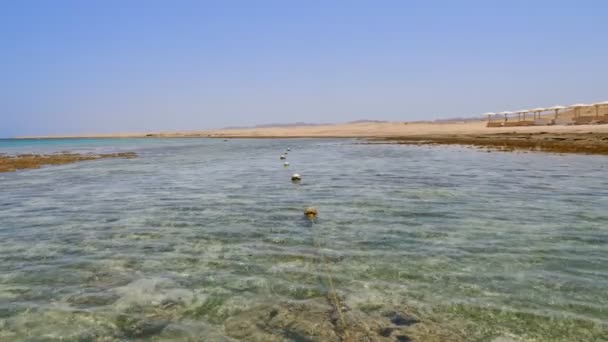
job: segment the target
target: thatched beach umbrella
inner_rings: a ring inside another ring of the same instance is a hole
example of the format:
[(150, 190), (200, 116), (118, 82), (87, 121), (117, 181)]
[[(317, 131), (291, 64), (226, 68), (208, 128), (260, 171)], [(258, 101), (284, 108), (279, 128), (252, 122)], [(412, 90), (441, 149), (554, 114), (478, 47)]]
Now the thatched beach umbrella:
[(554, 110), (555, 112), (555, 119), (559, 118), (558, 117), (559, 110), (566, 109), (566, 107), (558, 105), (556, 106), (552, 106), (554, 107), (547, 108), (547, 110)]
[(570, 108), (574, 109), (574, 117), (576, 118), (580, 116), (580, 108), (591, 107), (591, 105), (587, 104), (579, 103), (577, 104), (576, 104), (568, 106), (568, 108)]
[(500, 115), (504, 115), (505, 119), (505, 121), (508, 121), (508, 115), (513, 114), (513, 112), (509, 111), (504, 111), (499, 113)]
[(526, 114), (530, 111), (528, 110), (519, 110), (515, 112), (518, 114), (518, 121), (522, 121), (522, 114), (523, 116), (523, 120), (524, 122), (526, 118)]
[(482, 115), (489, 117), (488, 118), (488, 122), (490, 122), (492, 117), (496, 115), (496, 113), (492, 112), (487, 112)]
[(538, 107), (538, 108), (531, 109), (531, 110), (529, 111), (534, 113), (534, 118), (535, 120), (538, 116), (539, 120), (541, 116), (541, 113), (547, 110), (547, 108)]
[(604, 101), (602, 102), (594, 103), (593, 106), (595, 107), (596, 111), (596, 117), (599, 118), (600, 107), (604, 106), (608, 106), (608, 101)]

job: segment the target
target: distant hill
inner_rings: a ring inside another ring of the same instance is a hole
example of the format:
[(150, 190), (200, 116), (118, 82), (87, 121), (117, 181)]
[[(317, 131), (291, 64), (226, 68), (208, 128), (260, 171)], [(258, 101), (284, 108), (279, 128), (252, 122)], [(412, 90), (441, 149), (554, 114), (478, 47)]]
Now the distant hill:
[[(331, 123), (315, 123), (298, 122), (294, 123), (275, 123), (263, 124), (251, 126), (233, 126), (223, 127), (227, 130), (234, 129), (241, 129), (264, 128), (278, 128), (301, 127), (305, 127), (309, 126), (310, 127), (327, 125), (331, 125)], [(390, 122), (385, 120), (374, 120), (363, 119), (359, 120), (347, 122), (347, 124), (373, 123), (385, 123)]]
[(380, 120), (371, 120), (363, 119), (361, 120), (351, 121), (347, 123), (351, 124), (368, 123), (386, 123), (390, 121)]
[(317, 126), (325, 125), (327, 124), (315, 123), (295, 122), (297, 123), (277, 123), (263, 124), (251, 126), (232, 126), (224, 127), (223, 129), (229, 130), (230, 129), (242, 129), (263, 128), (278, 128), (285, 127), (283, 128), (292, 127)]
[[(231, 130), (245, 129), (266, 128), (280, 128), (303, 127), (310, 127), (328, 125), (332, 125), (328, 123), (315, 123), (297, 122), (295, 123), (275, 123), (263, 124), (251, 126), (231, 126), (225, 127), (222, 129)], [(403, 122), (416, 123), (460, 123), (475, 122), (480, 121), (485, 119), (478, 117), (468, 117), (466, 118), (459, 117), (455, 118), (451, 118), (432, 120), (408, 121)], [(379, 120), (359, 119), (361, 120), (350, 121), (345, 124), (358, 124), (375, 123), (379, 124), (392, 122), (385, 120)]]
[(469, 122), (475, 122), (479, 121), (484, 120), (484, 118), (478, 117), (458, 117), (454, 118), (438, 119), (437, 119), (432, 122), (439, 123), (444, 123)]

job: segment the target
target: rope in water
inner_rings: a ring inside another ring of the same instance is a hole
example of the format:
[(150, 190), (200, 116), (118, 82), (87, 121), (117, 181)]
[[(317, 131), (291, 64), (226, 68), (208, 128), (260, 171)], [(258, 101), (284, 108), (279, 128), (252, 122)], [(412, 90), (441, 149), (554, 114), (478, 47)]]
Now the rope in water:
[(328, 263), (327, 263), (324, 255), (321, 251), (321, 246), (316, 232), (314, 219), (309, 218), (312, 225), (312, 229), (313, 243), (317, 249), (320, 255), (322, 263), (325, 267), (325, 275), (330, 289), (330, 293), (328, 297), (330, 303), (334, 308), (335, 312), (337, 312), (340, 325), (339, 327), (344, 334), (343, 340), (347, 342), (350, 341), (346, 327), (344, 316), (341, 309), (341, 305), (336, 291), (333, 279), (329, 271)]

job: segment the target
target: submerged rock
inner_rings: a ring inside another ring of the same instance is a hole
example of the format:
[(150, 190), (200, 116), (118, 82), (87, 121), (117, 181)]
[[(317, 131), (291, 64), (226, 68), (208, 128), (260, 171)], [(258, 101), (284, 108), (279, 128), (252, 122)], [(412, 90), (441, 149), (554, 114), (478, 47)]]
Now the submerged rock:
[(330, 342), (347, 341), (367, 341), (390, 342), (401, 341), (397, 338), (407, 338), (407, 334), (398, 327), (392, 326), (391, 322), (384, 317), (364, 315), (360, 312), (343, 307), (339, 312), (323, 297), (304, 302), (285, 302), (258, 306), (227, 319), (224, 324), (226, 334), (236, 339), (248, 341), (326, 341)]
[(130, 338), (141, 338), (150, 337), (161, 333), (169, 323), (167, 320), (155, 320), (142, 318), (122, 314), (124, 315), (119, 315), (115, 322), (117, 327), (124, 336)]
[(101, 306), (109, 305), (113, 303), (120, 298), (119, 296), (113, 293), (109, 292), (101, 292), (97, 293), (87, 293), (74, 295), (66, 299), (70, 304), (75, 305), (80, 307)]
[(336, 333), (327, 313), (330, 308), (326, 305), (313, 305), (302, 303), (285, 303), (277, 305), (263, 305), (252, 309), (230, 318), (224, 324), (225, 330), (228, 336), (249, 341), (279, 341), (290, 340), (309, 341), (313, 340), (332, 341), (339, 341), (339, 337)]
[(407, 316), (397, 312), (391, 312), (385, 315), (389, 318), (392, 323), (398, 326), (409, 326), (415, 324), (420, 322), (416, 319), (412, 317)]

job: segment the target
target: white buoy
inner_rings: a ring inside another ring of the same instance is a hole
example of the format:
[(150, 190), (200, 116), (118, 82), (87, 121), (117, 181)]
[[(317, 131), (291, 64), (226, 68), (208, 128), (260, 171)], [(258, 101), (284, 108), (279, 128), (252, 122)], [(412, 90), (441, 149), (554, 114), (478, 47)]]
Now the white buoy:
[(291, 151), (291, 148), (287, 148), (287, 151)]
[(291, 164), (288, 162), (284, 162), (283, 166), (284, 164), (284, 167), (287, 167)]
[(286, 156), (285, 155), (281, 155), (280, 158), (280, 160), (285, 160), (286, 158)]
[(297, 182), (301, 180), (301, 176), (300, 175), (296, 173), (297, 174), (293, 174), (291, 178), (291, 179), (293, 182)]

